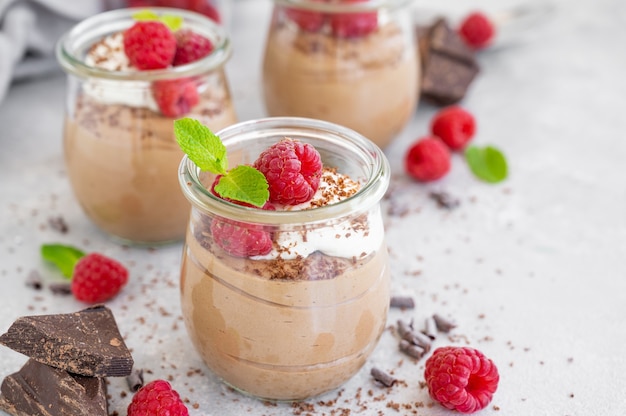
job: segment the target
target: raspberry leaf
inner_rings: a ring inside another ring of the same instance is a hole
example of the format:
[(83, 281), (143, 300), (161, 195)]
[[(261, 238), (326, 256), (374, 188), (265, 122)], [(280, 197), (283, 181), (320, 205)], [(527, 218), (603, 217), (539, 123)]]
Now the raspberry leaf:
[(226, 149), (221, 140), (206, 127), (196, 120), (191, 118), (183, 118), (174, 122), (174, 128), (176, 139), (180, 147), (188, 156), (201, 170), (211, 172), (215, 174), (226, 174), (228, 164), (226, 154)]
[(269, 198), (269, 186), (265, 177), (261, 172), (250, 166), (244, 165), (240, 165), (230, 170), (227, 174), (222, 176), (215, 187), (215, 191), (222, 197), (244, 202), (251, 204), (258, 207), (262, 207)]
[(66, 278), (71, 278), (75, 265), (79, 259), (86, 255), (85, 253), (75, 247), (59, 244), (43, 244), (41, 247), (41, 253), (44, 260), (53, 263), (61, 272)]
[(502, 152), (492, 146), (480, 147), (473, 145), (467, 148), (465, 152), (465, 158), (471, 170), (475, 176), (484, 181), (490, 183), (495, 183), (503, 181), (508, 176), (508, 168), (506, 159)]

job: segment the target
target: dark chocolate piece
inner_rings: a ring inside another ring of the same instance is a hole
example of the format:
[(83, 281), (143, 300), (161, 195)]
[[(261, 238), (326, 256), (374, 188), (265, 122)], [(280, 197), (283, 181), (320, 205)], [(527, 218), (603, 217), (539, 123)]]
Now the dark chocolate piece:
[(131, 373), (133, 362), (130, 352), (126, 346), (110, 309), (101, 304), (75, 313), (64, 314), (29, 316), (18, 318), (4, 335), (0, 335), (0, 343), (42, 363), (79, 375), (103, 377), (127, 376)]
[(415, 305), (413, 298), (406, 296), (393, 296), (390, 300), (390, 307), (395, 308), (408, 309), (412, 309), (416, 306)]
[(387, 373), (379, 369), (374, 367), (375, 368), (372, 368), (370, 373), (374, 379), (382, 384), (386, 387), (391, 387), (398, 381), (394, 377)]
[(51, 367), (31, 359), (18, 371), (8, 376), (4, 379), (0, 388), (0, 408), (14, 416), (74, 416), (78, 415), (101, 416), (108, 416), (108, 411), (106, 392), (106, 383), (104, 378), (96, 377), (87, 377), (71, 374), (66, 371)]
[(433, 316), (437, 329), (442, 332), (447, 333), (451, 330), (456, 327), (456, 324), (438, 314), (434, 314)]
[(479, 67), (475, 57), (475, 52), (465, 44), (458, 34), (450, 27), (445, 19), (441, 18), (430, 26), (429, 31), (419, 27), (416, 32), (421, 38), (418, 43), (418, 48), (422, 65), (421, 94), (425, 99), (437, 105), (449, 105), (459, 102), (465, 95), (471, 83), (479, 72)]

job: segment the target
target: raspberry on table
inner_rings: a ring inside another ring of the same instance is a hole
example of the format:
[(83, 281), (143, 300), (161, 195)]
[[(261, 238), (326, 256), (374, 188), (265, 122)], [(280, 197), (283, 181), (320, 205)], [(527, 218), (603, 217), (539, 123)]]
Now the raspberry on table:
[(199, 103), (199, 96), (196, 84), (194, 80), (189, 78), (155, 81), (152, 85), (152, 94), (162, 114), (168, 117), (176, 117), (184, 115), (190, 112), (193, 107)]
[(449, 149), (439, 138), (431, 136), (427, 136), (419, 139), (409, 148), (405, 156), (405, 171), (414, 178), (422, 182), (427, 182), (439, 179), (445, 175), (450, 169), (451, 164), (450, 159), (451, 158)]
[[(342, 38), (351, 38), (364, 36), (373, 32), (378, 28), (378, 15), (376, 11), (363, 11), (365, 12), (343, 13), (338, 13), (332, 16), (331, 15), (330, 23), (333, 35)], [(368, 0), (344, 0), (343, 3), (355, 3), (367, 1)]]
[(458, 33), (468, 46), (476, 50), (485, 48), (491, 44), (495, 35), (495, 27), (491, 20), (484, 14), (480, 12), (473, 12), (466, 16), (462, 21), (458, 29)]
[(472, 138), (476, 131), (476, 122), (473, 115), (459, 106), (450, 106), (439, 111), (433, 118), (431, 122), (431, 130), (432, 134), (438, 137), (452, 150), (462, 150)]
[(160, 69), (165, 68), (172, 64), (176, 50), (176, 40), (174, 34), (163, 22), (152, 20), (150, 21), (139, 21), (125, 31), (123, 40), (124, 50), (131, 64), (141, 70)]
[(181, 29), (175, 32), (176, 44), (176, 50), (173, 62), (174, 66), (184, 65), (185, 64), (196, 61), (210, 54), (213, 49), (213, 44), (209, 39), (189, 29)]
[(497, 368), (493, 362), (478, 350), (468, 347), (457, 347), (450, 346), (437, 348), (425, 363), (425, 378), (431, 398), (446, 407), (464, 413), (472, 413), (484, 408), (491, 402), (493, 395), (497, 388), (499, 380), (499, 374)]
[(285, 138), (262, 152), (254, 163), (254, 167), (264, 174), (269, 184), (269, 201), (285, 205), (295, 205), (309, 201), (314, 195), (318, 188), (322, 172), (322, 164), (321, 157), (317, 150), (310, 144), (291, 139)]
[(188, 410), (178, 394), (166, 380), (155, 380), (145, 385), (133, 396), (132, 400), (127, 409), (127, 416), (188, 416)]
[(115, 260), (98, 253), (91, 253), (79, 259), (74, 268), (71, 283), (71, 290), (76, 299), (84, 302), (93, 303), (103, 302), (110, 299), (115, 296), (128, 281), (128, 271), (123, 265)]

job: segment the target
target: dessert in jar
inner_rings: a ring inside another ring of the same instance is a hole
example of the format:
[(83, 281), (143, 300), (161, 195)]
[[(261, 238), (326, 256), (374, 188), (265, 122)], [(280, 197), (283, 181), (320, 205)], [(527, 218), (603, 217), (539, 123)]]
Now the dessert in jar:
[(295, 116), (321, 119), (346, 126), (362, 134), (383, 148), (406, 126), (417, 105), (419, 70), (414, 30), (407, 0), (342, 0), (338, 1), (316, 0), (274, 0), (274, 9), (266, 41), (263, 63), (264, 99), (269, 116)]
[(215, 175), (202, 170), (186, 156), (180, 164), (180, 185), (193, 206), (184, 247), (180, 281), (182, 314), (191, 340), (207, 366), (223, 381), (241, 391), (263, 399), (280, 400), (299, 400), (318, 395), (340, 386), (360, 369), (376, 345), (385, 326), (389, 303), (389, 268), (380, 203), (389, 183), (389, 165), (380, 148), (350, 129), (320, 120), (284, 117), (254, 120), (234, 125), (217, 133), (226, 148), (229, 166), (251, 166), (263, 173), (269, 184), (269, 200), (260, 208), (220, 196)]
[(223, 66), (231, 53), (230, 42), (223, 28), (204, 16), (192, 12), (174, 9), (156, 8), (150, 10), (126, 9), (113, 10), (91, 17), (80, 23), (58, 41), (57, 59), (68, 74), (64, 134), (64, 151), (67, 170), (74, 194), (87, 216), (103, 231), (123, 242), (153, 244), (183, 239), (190, 208), (178, 185), (176, 170), (183, 155), (175, 140), (173, 129), (174, 119), (185, 116), (196, 118), (214, 129), (220, 129), (237, 122)]

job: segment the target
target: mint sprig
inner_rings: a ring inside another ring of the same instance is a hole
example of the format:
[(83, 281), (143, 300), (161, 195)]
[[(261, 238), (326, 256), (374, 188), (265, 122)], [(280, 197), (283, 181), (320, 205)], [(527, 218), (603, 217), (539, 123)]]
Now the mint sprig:
[(160, 16), (153, 11), (148, 9), (144, 9), (132, 15), (133, 19), (137, 21), (159, 21), (163, 23), (173, 32), (181, 28), (182, 27), (183, 19), (181, 16), (169, 15), (164, 15)]
[(73, 273), (74, 267), (80, 258), (85, 256), (84, 252), (72, 246), (60, 244), (43, 244), (41, 247), (41, 254), (43, 259), (54, 264), (67, 279), (71, 278)]
[(203, 125), (197, 120), (190, 118), (182, 118), (174, 122), (174, 131), (177, 142), (184, 153), (203, 171), (208, 171), (217, 175), (222, 175), (214, 189), (221, 197), (261, 207), (269, 200), (269, 185), (264, 175), (259, 171), (251, 166), (241, 165), (229, 170), (226, 148), (219, 137), (211, 132), (209, 128)]
[(473, 145), (465, 149), (465, 158), (473, 174), (478, 178), (489, 183), (497, 183), (503, 181), (508, 175), (508, 167), (506, 159), (503, 153), (495, 147), (491, 146), (480, 147)]

